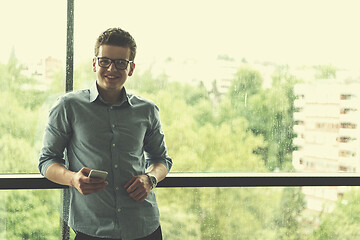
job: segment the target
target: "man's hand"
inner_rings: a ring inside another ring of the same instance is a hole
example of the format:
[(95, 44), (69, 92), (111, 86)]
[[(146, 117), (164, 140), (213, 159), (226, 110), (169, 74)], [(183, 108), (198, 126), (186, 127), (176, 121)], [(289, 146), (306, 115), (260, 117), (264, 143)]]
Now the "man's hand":
[[(143, 202), (149, 194), (153, 185), (150, 182), (149, 177), (146, 175), (139, 175), (131, 178), (124, 186), (124, 187), (131, 198), (138, 202)], [(162, 181), (166, 176), (167, 174), (167, 168), (161, 163), (157, 163), (150, 165), (150, 166), (147, 170), (147, 172), (151, 173), (153, 175), (157, 178), (158, 182)]]
[(82, 169), (74, 174), (71, 180), (71, 186), (75, 187), (82, 195), (87, 195), (98, 192), (104, 189), (108, 184), (108, 182), (100, 178), (92, 178), (88, 177), (89, 173), (90, 173), (91, 169), (86, 167), (83, 167)]
[(147, 175), (139, 175), (131, 178), (124, 186), (124, 187), (129, 195), (132, 199), (138, 202), (143, 202), (149, 194), (152, 186), (149, 179)]

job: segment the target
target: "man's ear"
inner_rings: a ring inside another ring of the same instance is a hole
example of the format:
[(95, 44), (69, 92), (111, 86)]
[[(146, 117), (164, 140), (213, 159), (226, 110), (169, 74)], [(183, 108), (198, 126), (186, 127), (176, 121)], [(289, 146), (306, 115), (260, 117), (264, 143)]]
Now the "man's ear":
[(94, 72), (96, 72), (96, 59), (94, 56), (92, 65), (93, 71)]
[(132, 76), (135, 68), (135, 63), (131, 63), (130, 68), (130, 72), (129, 70), (128, 76)]

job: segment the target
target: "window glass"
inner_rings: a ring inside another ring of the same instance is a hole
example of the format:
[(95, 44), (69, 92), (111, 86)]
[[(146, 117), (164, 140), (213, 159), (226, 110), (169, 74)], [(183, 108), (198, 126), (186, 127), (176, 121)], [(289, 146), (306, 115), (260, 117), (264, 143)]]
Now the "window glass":
[[(96, 76), (91, 70), (95, 38), (104, 30), (111, 27), (120, 27), (130, 32), (138, 43), (135, 74), (125, 83), (128, 91), (153, 100), (159, 107), (169, 153), (174, 161), (173, 172), (279, 172), (335, 173), (359, 172), (358, 147), (359, 143), (358, 100), (360, 74), (358, 61), (360, 36), (356, 31), (360, 16), (357, 12), (360, 6), (357, 1), (290, 1), (281, 0), (267, 1), (170, 1), (138, 1), (140, 7), (135, 9), (123, 2), (115, 1), (108, 2), (111, 7), (103, 11), (84, 2), (75, 2), (75, 89), (91, 86)], [(358, 194), (349, 192), (347, 188), (328, 188), (242, 189), (230, 190), (214, 189), (174, 190), (174, 194), (169, 194), (168, 190), (159, 189), (158, 197), (167, 236), (191, 239), (233, 239), (251, 233), (250, 239), (319, 239), (333, 236), (331, 226), (336, 220), (326, 213), (336, 213), (340, 218), (341, 210), (356, 202), (342, 199), (347, 194)], [(249, 206), (254, 202), (258, 202), (264, 192), (266, 196), (262, 204), (266, 209)], [(178, 213), (176, 225), (171, 216)], [(357, 225), (353, 215), (346, 215)], [(182, 231), (170, 225), (183, 226)], [(170, 196), (182, 196), (174, 200)]]
[[(58, 1), (34, 0), (35, 1), (16, 0), (1, 3), (0, 20), (1, 24), (0, 65), (0, 155), (1, 162), (0, 173), (38, 173), (37, 165), (39, 152), (42, 144), (42, 137), (47, 118), (49, 108), (54, 102), (57, 96), (64, 91), (63, 74), (65, 54), (66, 30), (66, 1)], [(60, 239), (61, 235), (60, 216), (62, 215), (60, 208), (61, 194), (60, 190), (17, 190), (15, 191), (0, 191), (0, 239), (12, 239), (16, 240), (27, 239)]]
[(60, 207), (61, 205), (61, 190), (17, 190), (15, 191), (0, 191), (0, 239), (19, 240), (26, 239), (57, 240), (61, 239), (61, 219), (62, 215)]
[(0, 62), (0, 145), (1, 173), (38, 172), (37, 167), (38, 157), (41, 146), (44, 127), (47, 120), (48, 110), (56, 98), (55, 95), (65, 91), (56, 86), (64, 86), (62, 77), (62, 69), (64, 69), (65, 44), (66, 40), (66, 2), (53, 2), (42, 0), (34, 1), (9, 1), (1, 5), (2, 12), (0, 16), (1, 27)]
[[(222, 239), (226, 240), (241, 239), (273, 240), (280, 239), (316, 240), (327, 239), (356, 239), (360, 237), (358, 229), (359, 223), (358, 217), (359, 201), (359, 191), (355, 188), (349, 188), (341, 193), (336, 193), (335, 188), (323, 187), (312, 188), (317, 193), (312, 204), (308, 207), (305, 195), (302, 189), (297, 187), (282, 188), (203, 188), (171, 189), (155, 189), (160, 207), (164, 239), (187, 239), (191, 240), (204, 239)], [(333, 199), (324, 198), (327, 194)]]
[[(227, 0), (219, 2), (200, 1), (140, 1), (141, 8), (134, 9), (120, 1), (109, 1), (106, 11), (99, 11), (99, 7), (80, 1), (75, 2), (75, 89), (89, 87), (96, 77), (91, 68), (95, 40), (100, 33), (109, 27), (121, 27), (133, 35), (138, 45), (135, 73), (124, 86), (131, 92), (153, 100), (159, 107), (170, 156), (174, 159), (173, 171), (183, 172), (360, 172), (357, 159), (358, 109), (357, 97), (359, 90), (356, 84), (360, 77), (358, 60), (360, 35), (355, 31), (360, 17), (355, 10), (360, 4), (356, 1), (349, 1), (345, 4), (341, 1), (237, 1)], [(352, 139), (345, 143), (343, 138)]]
[[(359, 191), (355, 188), (348, 188), (337, 196), (333, 188), (323, 187), (313, 188), (316, 193), (316, 201), (307, 209), (303, 190), (297, 187), (277, 188), (261, 188), (159, 188), (155, 189), (160, 209), (162, 228), (164, 239), (187, 239), (191, 240), (204, 239), (222, 239), (226, 240), (241, 239), (263, 239), (267, 240), (284, 239), (310, 239), (314, 240), (327, 239), (332, 236), (336, 239), (359, 239), (358, 227)], [(0, 191), (0, 238), (13, 240), (32, 239), (56, 240), (61, 239), (61, 226), (62, 216), (60, 206), (61, 194), (60, 190), (17, 190), (17, 191)], [(330, 194), (333, 199), (324, 199), (324, 194)], [(70, 239), (75, 238), (72, 230)]]
[[(360, 7), (358, 1), (288, 1), (284, 0), (262, 1), (226, 1), (217, 2), (185, 0), (177, 1), (153, 0), (134, 3), (119, 1), (107, 1), (106, 6), (100, 6), (91, 1), (75, 1), (75, 62), (74, 89), (88, 88), (96, 78), (91, 69), (95, 40), (99, 33), (110, 27), (122, 27), (134, 36), (138, 44), (135, 75), (125, 84), (129, 91), (153, 100), (159, 107), (170, 156), (174, 159), (173, 172), (359, 172), (359, 92), (360, 76), (358, 60), (360, 36), (356, 31), (360, 16), (357, 11)], [(2, 162), (1, 172), (37, 172), (38, 154), (42, 144), (42, 136), (49, 108), (64, 90), (64, 75), (66, 28), (66, 2), (41, 0), (29, 1), (9, 1), (2, 5), (2, 34), (0, 62), (0, 158)], [(233, 239), (232, 233), (241, 236), (245, 231), (258, 234), (258, 239), (277, 239), (304, 232), (316, 240), (333, 235), (342, 240), (345, 226), (351, 226), (352, 239), (358, 238), (356, 229), (357, 219), (351, 212), (356, 208), (358, 193), (356, 188), (286, 188), (194, 189), (157, 190), (165, 228), (165, 235), (178, 237), (171, 226), (171, 214), (178, 213), (177, 219), (185, 231), (179, 235), (195, 239), (199, 236), (208, 239)], [(1, 192), (0, 200), (24, 207), (21, 211), (4, 204), (0, 204), (0, 238), (18, 239), (55, 234), (57, 226), (49, 228), (52, 233), (46, 232), (36, 235), (41, 227), (33, 224), (34, 229), (27, 233), (27, 229), (18, 231), (11, 221), (25, 219), (48, 219), (37, 215), (57, 208), (58, 202), (47, 202), (57, 195), (45, 196), (45, 201), (29, 197), (33, 192)], [(184, 205), (184, 199), (170, 199), (178, 195), (190, 197)], [(232, 232), (219, 229), (219, 223), (224, 223), (224, 229), (239, 229)], [(274, 232), (267, 226), (277, 226), (281, 231)], [(251, 205), (259, 201), (266, 209)], [(293, 209), (294, 215), (286, 215), (286, 209)], [(304, 227), (309, 221), (318, 228)], [(240, 220), (246, 228), (238, 228)], [(182, 225), (190, 221), (193, 225)]]

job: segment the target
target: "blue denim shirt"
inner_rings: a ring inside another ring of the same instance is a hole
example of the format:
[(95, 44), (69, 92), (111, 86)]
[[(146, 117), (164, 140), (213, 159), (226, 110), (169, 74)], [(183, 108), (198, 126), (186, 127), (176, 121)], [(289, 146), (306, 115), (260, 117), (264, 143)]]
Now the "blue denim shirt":
[(172, 161), (167, 152), (157, 106), (151, 101), (129, 94), (124, 90), (122, 100), (115, 104), (111, 105), (104, 102), (98, 92), (96, 84), (89, 89), (69, 93), (60, 98), (50, 111), (48, 124), (45, 130), (44, 142), (39, 161), (39, 169), (43, 176), (49, 166), (54, 163), (64, 164), (69, 170), (78, 171), (83, 167), (102, 170), (109, 172), (107, 179), (109, 183), (103, 191), (85, 196), (81, 195), (75, 188), (70, 188), (69, 226), (75, 230), (93, 236), (109, 238), (135, 239), (149, 235), (159, 227), (159, 212), (154, 194), (152, 190), (144, 202), (139, 203), (130, 198), (123, 187), (127, 181), (136, 175), (144, 174), (146, 168), (153, 163), (163, 163), (169, 172), (172, 165)]

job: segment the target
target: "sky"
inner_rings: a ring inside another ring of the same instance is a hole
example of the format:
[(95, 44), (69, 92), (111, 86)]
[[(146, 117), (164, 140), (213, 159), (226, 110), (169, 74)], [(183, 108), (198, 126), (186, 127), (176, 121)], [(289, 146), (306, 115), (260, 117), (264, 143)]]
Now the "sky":
[[(137, 61), (141, 63), (169, 57), (177, 59), (210, 59), (226, 54), (233, 58), (275, 62), (279, 64), (302, 65), (332, 64), (338, 66), (359, 69), (360, 43), (359, 19), (360, 0), (224, 0), (220, 1), (204, 0), (147, 0), (133, 1), (111, 0), (101, 2), (92, 0), (75, 0), (75, 63), (93, 58), (93, 45), (99, 33), (108, 28), (118, 26), (130, 32), (136, 40), (138, 45)], [(2, 4), (0, 19), (1, 35), (0, 62), (6, 62), (13, 46), (17, 57), (25, 61), (38, 59), (48, 56), (64, 59), (66, 36), (66, 0), (11, 0)]]

